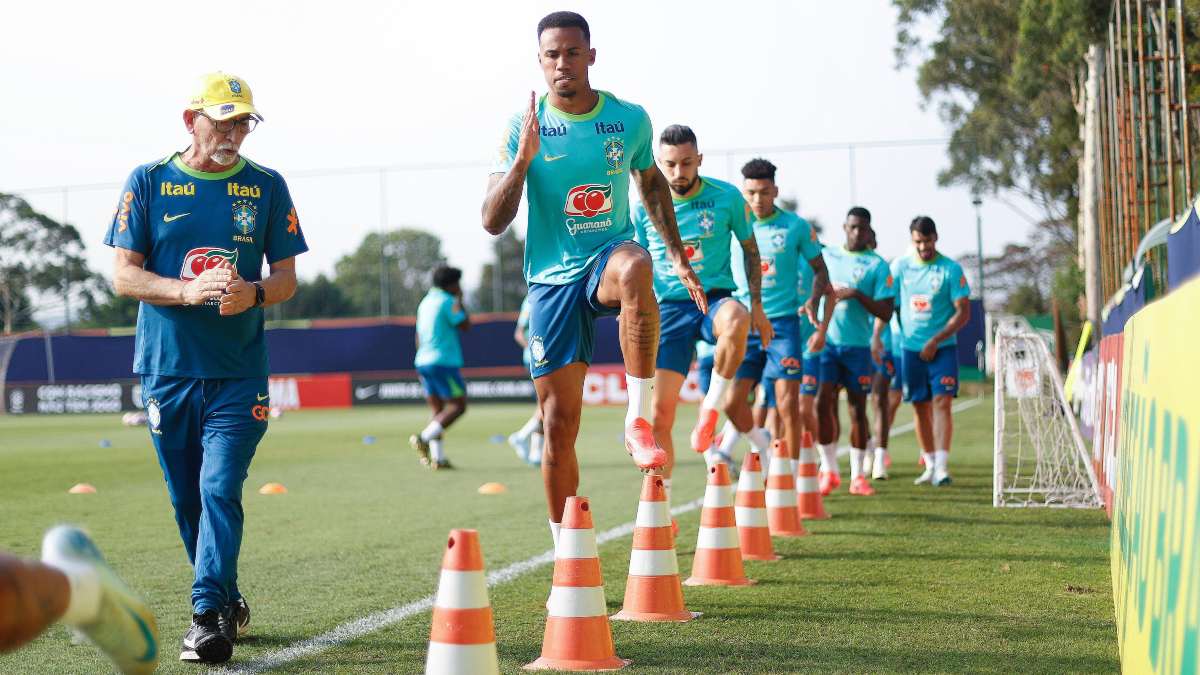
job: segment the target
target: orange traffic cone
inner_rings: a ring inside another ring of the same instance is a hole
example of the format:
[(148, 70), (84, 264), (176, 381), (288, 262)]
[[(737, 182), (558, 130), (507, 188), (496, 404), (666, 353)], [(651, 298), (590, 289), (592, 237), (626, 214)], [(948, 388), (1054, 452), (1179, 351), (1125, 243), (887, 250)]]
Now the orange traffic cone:
[(796, 537), (808, 534), (800, 520), (793, 475), (786, 441), (779, 439), (773, 442), (773, 455), (770, 462), (766, 491), (766, 500), (769, 529), (771, 536)]
[(800, 450), (798, 476), (796, 482), (798, 506), (801, 519), (828, 519), (830, 516), (824, 509), (819, 486), (819, 461), (810, 432), (804, 431), (802, 438), (802, 444)]
[(652, 474), (645, 476), (635, 523), (629, 573), (622, 610), (613, 616), (614, 620), (686, 622), (699, 616), (699, 612), (691, 612), (685, 609), (679, 575), (668, 503), (662, 476)]
[(727, 466), (723, 463), (717, 463), (709, 468), (709, 477), (704, 499), (698, 538), (693, 564), (692, 576), (683, 583), (687, 585), (747, 585), (755, 582), (745, 577), (735, 519), (734, 497)]
[(472, 529), (453, 529), (450, 534), (443, 559), (438, 591), (433, 608), (430, 640), (425, 669), (426, 674), (445, 675), (468, 673), (499, 674), (492, 612), (487, 592), (483, 561), (477, 531)]
[(541, 657), (523, 668), (530, 670), (596, 671), (621, 669), (631, 661), (616, 657), (606, 608), (601, 570), (589, 502), (586, 497), (568, 497), (556, 547), (554, 571)]
[(769, 532), (765, 498), (761, 475), (761, 462), (757, 452), (746, 452), (735, 498), (735, 512), (742, 559), (749, 560), (769, 561), (778, 560), (779, 556), (775, 554)]

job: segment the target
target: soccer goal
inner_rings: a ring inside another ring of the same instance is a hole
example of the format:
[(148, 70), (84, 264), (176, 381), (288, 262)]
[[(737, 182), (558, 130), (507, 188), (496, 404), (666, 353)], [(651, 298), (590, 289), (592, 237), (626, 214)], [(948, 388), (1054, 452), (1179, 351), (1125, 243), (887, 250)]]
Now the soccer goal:
[(1098, 483), (1075, 418), (1064, 395), (1062, 380), (1045, 339), (1020, 317), (1006, 317), (998, 321), (995, 344), (995, 397), (994, 506), (1098, 508), (1102, 505)]

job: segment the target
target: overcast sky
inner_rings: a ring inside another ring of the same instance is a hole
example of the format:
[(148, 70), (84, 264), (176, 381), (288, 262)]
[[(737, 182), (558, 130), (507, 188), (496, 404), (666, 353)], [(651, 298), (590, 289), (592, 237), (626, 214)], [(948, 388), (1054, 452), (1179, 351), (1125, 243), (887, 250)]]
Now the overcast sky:
[[(889, 258), (905, 249), (910, 218), (927, 213), (939, 223), (941, 249), (950, 256), (975, 250), (975, 215), (967, 190), (939, 188), (935, 176), (946, 163), (944, 146), (857, 149), (852, 160), (845, 149), (787, 152), (773, 148), (852, 142), (944, 138), (949, 134), (933, 109), (921, 110), (913, 69), (895, 69), (895, 12), (886, 0), (775, 2), (762, 1), (669, 3), (617, 0), (601, 2), (341, 2), (168, 3), (164, 2), (24, 2), (5, 7), (8, 30), (0, 44), (0, 88), (5, 92), (0, 130), (0, 192), (65, 185), (120, 184), (135, 166), (185, 148), (189, 141), (181, 120), (190, 84), (199, 73), (222, 68), (246, 79), (266, 120), (242, 145), (245, 156), (282, 172), (291, 188), (311, 250), (298, 263), (301, 278), (331, 272), (335, 261), (381, 225), (419, 227), (441, 235), (447, 256), (474, 285), (491, 249), (478, 217), (489, 161), (494, 156), (506, 119), (535, 91), (546, 90), (536, 59), (535, 23), (550, 10), (573, 9), (588, 17), (598, 55), (591, 77), (593, 85), (644, 106), (658, 130), (671, 123), (686, 123), (698, 133), (707, 175), (730, 180), (744, 161), (760, 153), (777, 163), (782, 194), (800, 200), (800, 214), (818, 218), (826, 227), (825, 242), (839, 241), (842, 216), (853, 201), (872, 210), (882, 253)], [(85, 237), (92, 266), (108, 274), (112, 255), (101, 242), (118, 197), (118, 186), (74, 189), (66, 200), (67, 216)], [(1010, 207), (989, 199), (983, 206), (985, 251), (1025, 238), (1029, 224)], [(38, 210), (60, 219), (65, 211), (62, 193), (23, 192)], [(381, 201), (379, 172), (329, 172), (362, 166), (436, 167), (390, 172)], [(720, 151), (737, 148), (762, 149), (733, 154)]]

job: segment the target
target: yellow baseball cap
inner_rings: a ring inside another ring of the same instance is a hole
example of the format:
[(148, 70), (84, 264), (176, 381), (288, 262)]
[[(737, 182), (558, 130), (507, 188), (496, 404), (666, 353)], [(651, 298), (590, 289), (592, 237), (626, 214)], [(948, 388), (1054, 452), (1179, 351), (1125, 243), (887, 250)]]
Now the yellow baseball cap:
[(252, 91), (244, 80), (234, 75), (218, 71), (201, 76), (194, 87), (187, 109), (202, 110), (210, 119), (223, 120), (242, 114), (251, 114), (261, 120), (263, 116), (254, 108)]

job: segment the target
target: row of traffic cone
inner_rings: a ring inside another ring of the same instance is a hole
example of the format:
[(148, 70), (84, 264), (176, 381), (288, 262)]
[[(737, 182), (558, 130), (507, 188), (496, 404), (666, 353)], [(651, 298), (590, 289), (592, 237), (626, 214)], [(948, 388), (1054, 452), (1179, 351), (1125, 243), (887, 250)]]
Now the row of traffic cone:
[[(710, 467), (691, 577), (684, 584), (740, 586), (755, 583), (745, 575), (743, 560), (777, 560), (770, 536), (803, 536), (804, 530), (786, 443), (775, 441), (765, 492), (762, 486), (761, 461), (756, 452), (746, 454), (736, 499), (727, 467), (721, 462)], [(555, 552), (555, 565), (541, 656), (524, 667), (529, 670), (616, 670), (630, 663), (616, 656), (605, 603), (602, 577), (589, 501), (584, 497), (568, 497)], [(426, 673), (499, 673), (493, 622), (476, 530), (453, 530), (448, 540), (434, 609)], [(680, 582), (668, 501), (662, 476), (645, 476), (636, 521), (623, 609), (611, 618), (615, 620), (684, 622), (700, 615), (685, 608)], [(809, 511), (826, 517), (817, 491)], [(805, 460), (814, 458), (801, 453), (800, 476), (806, 477)]]

